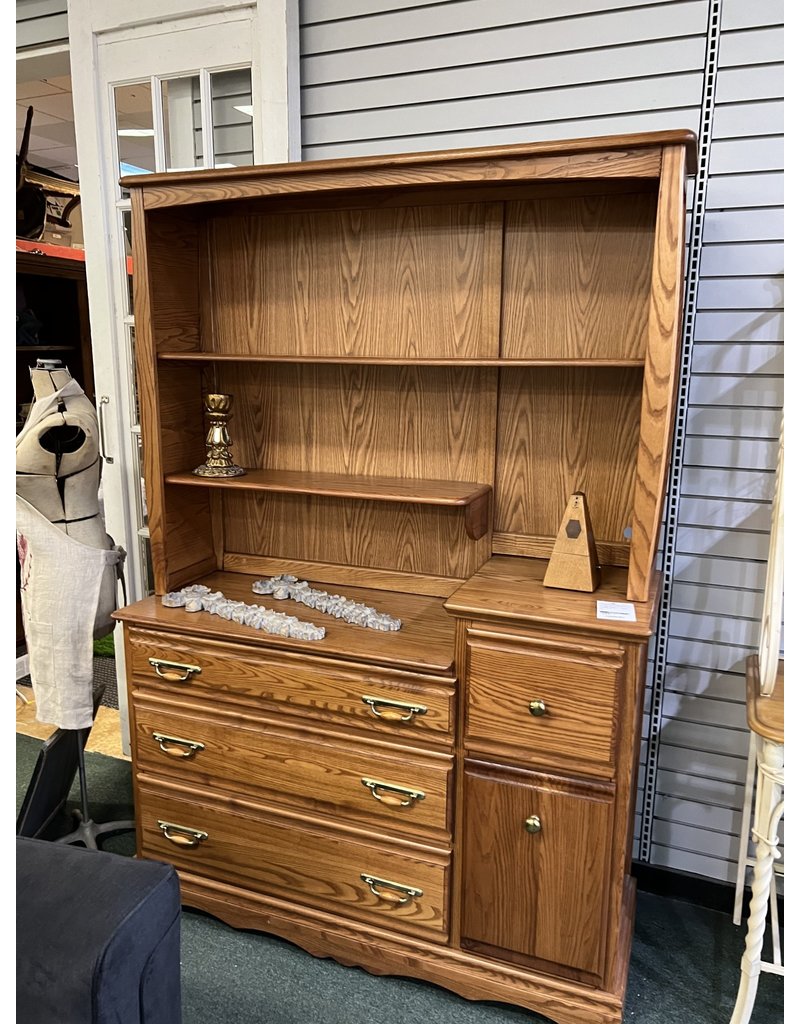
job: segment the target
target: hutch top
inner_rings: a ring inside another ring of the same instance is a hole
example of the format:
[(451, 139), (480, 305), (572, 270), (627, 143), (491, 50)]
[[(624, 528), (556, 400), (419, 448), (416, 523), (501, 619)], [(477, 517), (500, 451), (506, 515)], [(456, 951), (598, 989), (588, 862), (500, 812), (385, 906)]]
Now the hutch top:
[[(156, 593), (173, 590), (216, 570), (265, 575), (293, 566), (314, 580), (447, 598), (494, 555), (547, 560), (570, 493), (585, 492), (601, 561), (632, 601), (646, 600), (652, 584), (674, 415), (684, 254), (684, 176), (694, 170), (694, 135), (684, 130), (615, 137), (125, 178), (134, 215), (138, 372)], [(203, 394), (209, 390), (233, 395), (233, 454), (247, 475), (219, 481), (191, 475), (204, 458)]]

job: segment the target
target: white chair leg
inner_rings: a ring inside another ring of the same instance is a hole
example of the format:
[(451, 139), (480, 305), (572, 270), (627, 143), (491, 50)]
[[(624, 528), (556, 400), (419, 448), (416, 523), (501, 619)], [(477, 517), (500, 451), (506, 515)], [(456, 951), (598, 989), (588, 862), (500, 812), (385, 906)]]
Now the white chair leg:
[(757, 755), (756, 816), (753, 837), (756, 845), (755, 862), (745, 949), (741, 962), (741, 975), (737, 999), (729, 1024), (748, 1024), (755, 1000), (761, 968), (761, 955), (773, 873), (773, 865), (778, 844), (777, 826), (782, 812), (783, 771), (783, 747), (763, 740)]
[(756, 736), (751, 732), (745, 783), (745, 789), (742, 807), (742, 817), (733, 916), (733, 921), (736, 926), (741, 924), (746, 871), (753, 811), (753, 799), (755, 776), (756, 750)]
[(773, 961), (773, 965), (778, 967), (782, 966), (782, 957), (778, 914), (777, 893), (776, 879), (774, 869), (773, 873), (770, 891), (770, 914), (772, 935)]

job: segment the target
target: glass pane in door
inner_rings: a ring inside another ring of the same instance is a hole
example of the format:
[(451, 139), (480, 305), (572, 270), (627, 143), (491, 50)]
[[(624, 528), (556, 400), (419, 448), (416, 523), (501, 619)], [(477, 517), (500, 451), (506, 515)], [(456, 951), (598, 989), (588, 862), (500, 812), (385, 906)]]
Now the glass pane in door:
[(156, 170), (154, 130), (151, 87), (149, 81), (132, 84), (115, 86), (114, 93), (115, 125), (120, 176), (152, 172)]
[(253, 130), (253, 105), (250, 67), (224, 71), (212, 72), (210, 76), (211, 88), (214, 159), (214, 166), (251, 166), (254, 161)]
[(195, 75), (179, 78), (161, 80), (161, 93), (166, 170), (170, 171), (190, 169), (203, 166), (203, 152), (200, 77)]

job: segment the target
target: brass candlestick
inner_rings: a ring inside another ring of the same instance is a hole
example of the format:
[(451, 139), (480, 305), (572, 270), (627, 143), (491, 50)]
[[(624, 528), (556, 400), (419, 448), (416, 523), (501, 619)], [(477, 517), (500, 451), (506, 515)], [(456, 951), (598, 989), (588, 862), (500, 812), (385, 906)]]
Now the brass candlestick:
[(227, 425), (231, 415), (233, 395), (210, 393), (204, 396), (206, 418), (209, 426), (206, 438), (207, 458), (205, 463), (192, 471), (196, 475), (204, 477), (235, 477), (245, 474), (245, 470), (233, 462), (231, 451), (231, 440)]

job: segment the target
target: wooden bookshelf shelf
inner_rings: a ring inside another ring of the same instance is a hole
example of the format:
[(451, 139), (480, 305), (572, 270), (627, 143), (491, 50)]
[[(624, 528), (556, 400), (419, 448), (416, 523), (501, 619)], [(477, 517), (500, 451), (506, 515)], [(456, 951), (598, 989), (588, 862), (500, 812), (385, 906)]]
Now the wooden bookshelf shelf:
[(565, 367), (574, 366), (619, 367), (632, 368), (644, 366), (644, 359), (584, 358), (548, 358), (544, 359), (526, 358), (522, 359), (504, 358), (444, 358), (440, 359), (386, 358), (351, 355), (344, 356), (284, 355), (271, 355), (243, 353), (179, 352), (160, 352), (158, 359), (166, 363), (308, 363), (370, 365), (379, 366), (408, 365), (421, 367), (456, 366), (491, 367)]
[(196, 476), (191, 472), (166, 474), (165, 483), (171, 484), (253, 491), (264, 491), (287, 494), (301, 494), (348, 499), (458, 507), (464, 508), (468, 535), (473, 539), (478, 540), (487, 532), (491, 489), (490, 485), (471, 482), (411, 479), (385, 476), (356, 476), (340, 474), (268, 470), (248, 470), (245, 476), (229, 478), (212, 478)]

